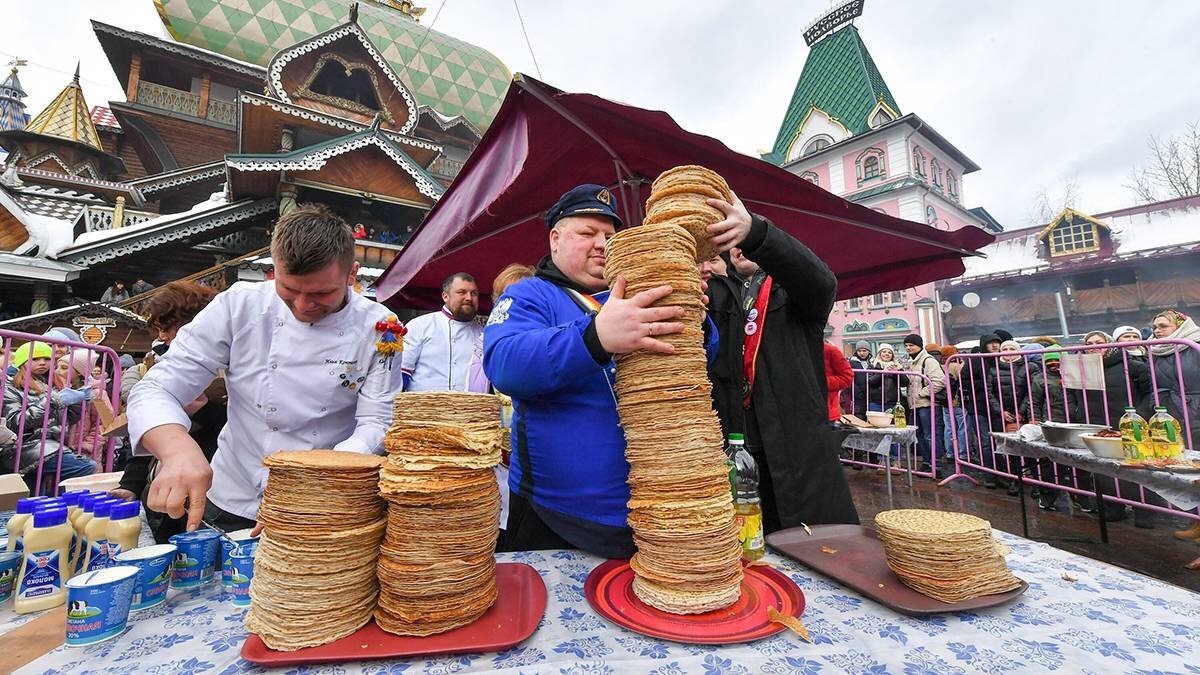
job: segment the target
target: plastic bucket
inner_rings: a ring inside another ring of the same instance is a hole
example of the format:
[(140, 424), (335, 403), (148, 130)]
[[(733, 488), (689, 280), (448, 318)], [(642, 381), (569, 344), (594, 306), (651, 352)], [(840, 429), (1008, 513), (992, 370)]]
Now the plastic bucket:
[(69, 579), (65, 585), (67, 590), (66, 645), (74, 647), (90, 645), (116, 637), (125, 631), (139, 571), (135, 566), (117, 566), (85, 573)]
[(203, 529), (192, 532), (177, 534), (170, 537), (168, 541), (178, 547), (172, 567), (170, 588), (193, 588), (198, 587), (212, 580), (219, 550), (219, 533), (210, 529)]
[(132, 549), (118, 554), (115, 560), (120, 565), (134, 566), (139, 569), (130, 611), (144, 610), (158, 605), (165, 601), (177, 548), (175, 544), (162, 544)]

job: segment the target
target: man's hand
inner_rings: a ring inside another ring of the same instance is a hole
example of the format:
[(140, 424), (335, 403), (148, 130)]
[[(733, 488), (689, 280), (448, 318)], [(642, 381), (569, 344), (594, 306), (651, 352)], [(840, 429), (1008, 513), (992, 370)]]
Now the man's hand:
[(111, 497), (118, 498), (127, 501), (132, 501), (136, 499), (136, 495), (132, 491), (120, 488), (110, 490), (107, 494)]
[(653, 338), (681, 332), (684, 327), (683, 323), (671, 320), (683, 317), (683, 309), (677, 306), (651, 307), (653, 303), (669, 295), (672, 291), (671, 286), (662, 286), (644, 291), (629, 299), (624, 298), (626, 283), (623, 277), (618, 277), (610, 291), (610, 296), (595, 318), (596, 333), (604, 349), (611, 354), (623, 354), (643, 349), (664, 353), (673, 353), (673, 345)]
[(143, 436), (142, 442), (160, 461), (160, 468), (148, 494), (147, 505), (149, 509), (167, 514), (173, 518), (179, 518), (187, 514), (187, 532), (198, 528), (203, 517), (206, 501), (206, 493), (212, 483), (212, 470), (201, 449), (182, 426), (175, 424), (167, 424), (152, 429)]
[(710, 244), (716, 248), (718, 252), (724, 252), (740, 244), (746, 237), (750, 230), (752, 220), (748, 211), (738, 197), (734, 194), (732, 204), (716, 199), (707, 199), (705, 203), (720, 210), (725, 214), (726, 218), (720, 222), (710, 225), (707, 229), (710, 234)]

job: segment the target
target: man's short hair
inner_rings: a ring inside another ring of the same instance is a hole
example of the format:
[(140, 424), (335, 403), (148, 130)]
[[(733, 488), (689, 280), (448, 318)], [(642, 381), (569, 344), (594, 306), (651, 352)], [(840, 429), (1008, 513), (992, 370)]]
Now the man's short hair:
[(476, 282), (475, 278), (471, 274), (464, 272), (458, 272), (447, 277), (443, 283), (442, 288), (443, 293), (449, 293), (455, 280), (462, 280), (469, 283), (475, 284)]
[(303, 275), (315, 272), (334, 262), (338, 263), (339, 268), (348, 272), (353, 263), (355, 243), (352, 231), (344, 219), (325, 205), (317, 204), (307, 204), (299, 207), (278, 219), (272, 236), (271, 255), (274, 264), (288, 274)]

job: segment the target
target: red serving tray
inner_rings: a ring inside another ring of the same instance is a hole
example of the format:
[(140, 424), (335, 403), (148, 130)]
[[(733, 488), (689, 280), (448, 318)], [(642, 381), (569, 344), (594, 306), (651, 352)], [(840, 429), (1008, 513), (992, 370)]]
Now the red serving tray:
[(252, 663), (270, 667), (331, 663), (377, 659), (502, 651), (523, 642), (535, 632), (545, 610), (547, 595), (545, 584), (535, 569), (523, 563), (496, 563), (497, 600), (489, 610), (473, 623), (444, 633), (425, 637), (400, 636), (385, 632), (373, 620), (353, 634), (328, 644), (287, 652), (269, 649), (257, 634), (250, 634), (242, 647), (241, 656)]
[(771, 623), (767, 617), (767, 606), (773, 606), (783, 614), (799, 617), (805, 608), (804, 594), (791, 579), (770, 567), (763, 565), (745, 566), (740, 599), (730, 607), (701, 614), (680, 615), (664, 612), (643, 603), (634, 593), (632, 587), (634, 573), (627, 560), (609, 560), (592, 570), (585, 583), (585, 595), (592, 608), (603, 617), (618, 625), (647, 636), (684, 643), (705, 644), (728, 644), (748, 642), (771, 636), (785, 629), (784, 625)]
[[(766, 537), (767, 544), (781, 553), (899, 613), (911, 616), (923, 616), (950, 612), (971, 611), (1003, 604), (1024, 593), (1029, 585), (1022, 580), (1019, 588), (1009, 592), (976, 597), (956, 603), (945, 603), (922, 594), (904, 585), (887, 564), (883, 546), (874, 530), (858, 525), (810, 525), (811, 534), (801, 527), (774, 532)], [(834, 554), (823, 552), (822, 547), (837, 550)]]

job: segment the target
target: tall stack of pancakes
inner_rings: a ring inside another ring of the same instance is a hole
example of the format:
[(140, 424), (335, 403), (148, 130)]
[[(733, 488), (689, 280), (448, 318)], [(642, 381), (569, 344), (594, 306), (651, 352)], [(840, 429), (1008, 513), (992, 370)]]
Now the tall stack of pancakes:
[(332, 450), (278, 451), (263, 462), (270, 471), (257, 519), (265, 527), (255, 556), (255, 571), (250, 586), (251, 606), (245, 617), (245, 626), (272, 649), (287, 651), (329, 643), (352, 633), (370, 621), (379, 592), (375, 574), (380, 542), (386, 525), (385, 503), (378, 495), (380, 457)]
[(701, 166), (685, 165), (666, 170), (652, 183), (650, 196), (647, 200), (645, 224), (670, 224), (682, 227), (692, 234), (696, 242), (697, 261), (707, 260), (716, 255), (716, 250), (709, 242), (707, 227), (724, 219), (724, 214), (718, 209), (707, 204), (705, 200), (710, 198), (732, 203), (732, 193), (726, 181), (718, 174)]
[[(619, 275), (626, 280), (626, 297), (669, 283), (672, 293), (654, 305), (683, 307), (683, 332), (661, 337), (675, 348), (671, 355), (642, 351), (616, 357), (618, 412), (626, 439), (631, 493), (629, 521), (638, 551), (630, 561), (635, 574), (633, 590), (642, 601), (664, 611), (681, 614), (700, 613), (726, 607), (739, 599), (742, 576), (741, 555), (725, 464), (722, 433), (711, 403), (711, 385), (707, 379), (703, 329), (704, 309), (694, 233), (684, 227), (692, 218), (685, 213), (665, 222), (627, 229), (614, 236), (607, 248), (606, 279), (611, 287)], [(668, 171), (654, 183), (676, 191), (660, 199), (653, 192), (648, 205), (678, 204), (681, 212), (704, 200), (701, 185), (687, 191), (668, 179)], [(683, 175), (710, 175), (702, 187), (716, 184), (712, 173), (697, 167), (681, 167)]]
[(883, 511), (876, 516), (877, 531), (884, 548), (889, 566), (905, 585), (925, 595), (947, 603), (953, 603), (980, 596), (1010, 591), (1019, 587), (1022, 582), (1007, 569), (1000, 544), (993, 537), (991, 524), (987, 521), (969, 514), (918, 509)]
[(381, 629), (395, 634), (422, 636), (439, 633), (474, 622), (497, 598), (494, 555), (499, 526), (499, 494), (492, 466), (499, 462), (504, 433), (500, 423), (500, 402), (494, 395), (456, 392), (411, 392), (396, 396), (393, 423), (384, 441), (389, 455), (380, 474), (379, 489), (389, 504), (386, 533), (378, 563), (380, 596), (375, 618)]

